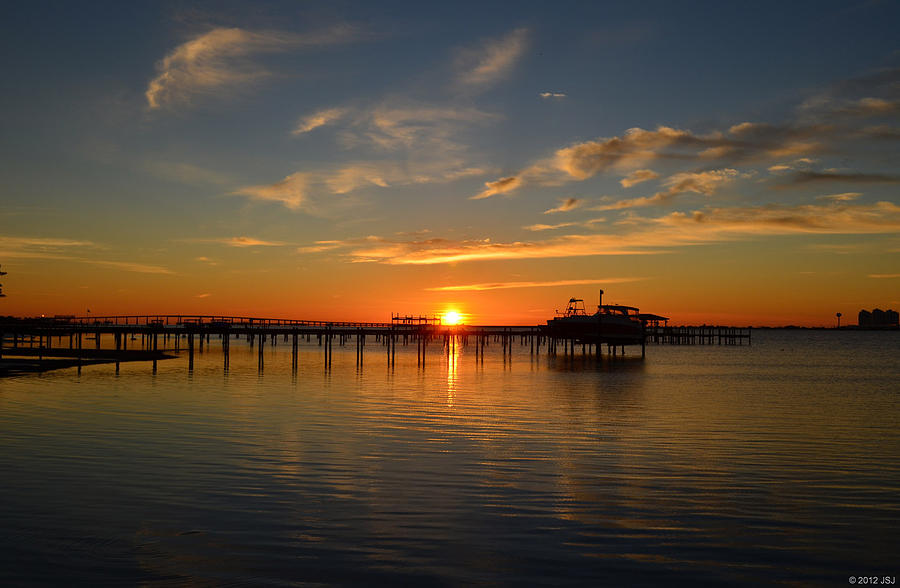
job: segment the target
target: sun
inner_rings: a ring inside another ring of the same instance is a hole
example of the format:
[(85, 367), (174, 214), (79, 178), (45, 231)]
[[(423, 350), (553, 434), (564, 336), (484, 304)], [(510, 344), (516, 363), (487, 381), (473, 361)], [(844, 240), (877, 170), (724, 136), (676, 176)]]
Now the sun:
[(454, 310), (449, 310), (444, 313), (441, 318), (442, 324), (447, 325), (458, 325), (462, 320), (462, 315), (458, 312)]

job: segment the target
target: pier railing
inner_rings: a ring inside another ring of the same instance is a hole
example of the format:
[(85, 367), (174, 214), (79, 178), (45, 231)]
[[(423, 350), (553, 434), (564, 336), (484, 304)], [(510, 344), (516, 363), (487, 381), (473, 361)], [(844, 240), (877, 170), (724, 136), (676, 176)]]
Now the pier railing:
[(326, 321), (216, 315), (158, 315), (63, 316), (22, 319), (10, 317), (0, 320), (0, 357), (37, 355), (39, 367), (45, 356), (74, 358), (79, 369), (83, 361), (115, 361), (117, 368), (120, 361), (151, 359), (154, 367), (162, 352), (187, 350), (188, 369), (192, 371), (195, 348), (199, 354), (216, 339), (222, 347), (224, 366), (228, 370), (231, 341), (245, 340), (250, 347), (257, 347), (260, 373), (264, 362), (264, 348), (282, 340), (291, 344), (292, 369), (297, 369), (301, 340), (321, 348), (326, 367), (330, 366), (334, 343), (343, 348), (350, 341), (355, 342), (357, 365), (362, 366), (367, 340), (386, 349), (389, 363), (393, 366), (397, 346), (416, 345), (419, 365), (424, 365), (428, 346), (438, 342), (446, 354), (451, 348), (473, 346), (476, 357), (483, 361), (486, 346), (498, 342), (505, 361), (511, 361), (514, 346), (527, 347), (533, 357), (542, 353), (552, 356), (574, 357), (580, 348), (581, 355), (596, 355), (599, 361), (605, 344), (607, 354), (615, 358), (619, 352), (624, 356), (626, 346), (639, 346), (644, 358), (646, 344), (702, 345), (750, 345), (750, 328), (709, 326), (677, 327), (648, 325), (634, 333), (626, 334), (553, 329), (546, 325), (522, 326), (487, 325), (443, 325), (432, 322), (421, 323)]
[(210, 315), (161, 315), (124, 315), (56, 317), (52, 319), (56, 324), (101, 325), (137, 325), (163, 325), (167, 326), (188, 325), (198, 326), (202, 325), (219, 327), (227, 325), (268, 327), (274, 326), (323, 327), (386, 328), (391, 328), (392, 323), (377, 322), (329, 321), (236, 316)]
[[(522, 326), (480, 325), (443, 325), (438, 322), (384, 322), (332, 321), (221, 315), (165, 314), (148, 314), (150, 315), (58, 316), (24, 320), (32, 327), (93, 329), (112, 328), (151, 328), (204, 331), (273, 329), (278, 330), (328, 330), (337, 331), (362, 330), (399, 333), (410, 332), (437, 334), (455, 333), (460, 334), (541, 336), (546, 334), (546, 325)], [(751, 344), (751, 327), (713, 326), (709, 325), (693, 326), (676, 326), (646, 325), (642, 337), (647, 343), (678, 345), (736, 345)]]
[(644, 329), (647, 343), (677, 345), (751, 345), (752, 329), (749, 327), (711, 326), (703, 325), (701, 326), (648, 326)]

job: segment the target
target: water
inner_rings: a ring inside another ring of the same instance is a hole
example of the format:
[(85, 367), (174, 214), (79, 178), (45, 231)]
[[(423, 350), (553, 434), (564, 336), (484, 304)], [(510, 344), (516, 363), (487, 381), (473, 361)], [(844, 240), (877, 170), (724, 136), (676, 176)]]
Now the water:
[(417, 366), (415, 345), (400, 349), (392, 370), (380, 345), (369, 345), (362, 370), (355, 366), (355, 346), (336, 347), (330, 372), (325, 371), (319, 347), (302, 347), (298, 374), (292, 375), (289, 343), (266, 349), (264, 372), (258, 374), (256, 351), (233, 343), (227, 374), (215, 341), (188, 373), (186, 356), (159, 363), (157, 373), (146, 363), (94, 366), (0, 380), (0, 580), (5, 584), (291, 585), (458, 584), (595, 585), (723, 584), (848, 585), (849, 575), (896, 576), (900, 517), (900, 393), (900, 332), (757, 331), (751, 347), (648, 347), (647, 360), (531, 357), (528, 347), (518, 347), (509, 361), (494, 344), (478, 364), (470, 347), (448, 355), (431, 346), (424, 370)]

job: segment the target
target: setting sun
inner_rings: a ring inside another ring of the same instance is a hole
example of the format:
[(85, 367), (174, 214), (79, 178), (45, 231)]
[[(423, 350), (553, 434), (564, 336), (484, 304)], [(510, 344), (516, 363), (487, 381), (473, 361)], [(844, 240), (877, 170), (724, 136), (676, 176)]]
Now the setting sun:
[(442, 324), (449, 325), (456, 325), (461, 323), (462, 319), (462, 315), (458, 312), (454, 310), (450, 310), (443, 314), (441, 320)]

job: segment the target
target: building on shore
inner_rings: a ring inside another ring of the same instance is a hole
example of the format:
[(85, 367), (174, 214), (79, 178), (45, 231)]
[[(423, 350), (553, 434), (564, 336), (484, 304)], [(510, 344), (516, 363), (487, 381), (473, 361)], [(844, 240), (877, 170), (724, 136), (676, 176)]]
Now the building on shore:
[(862, 328), (897, 327), (900, 325), (900, 314), (896, 311), (892, 309), (884, 311), (877, 308), (871, 311), (863, 309), (858, 312), (858, 326)]

